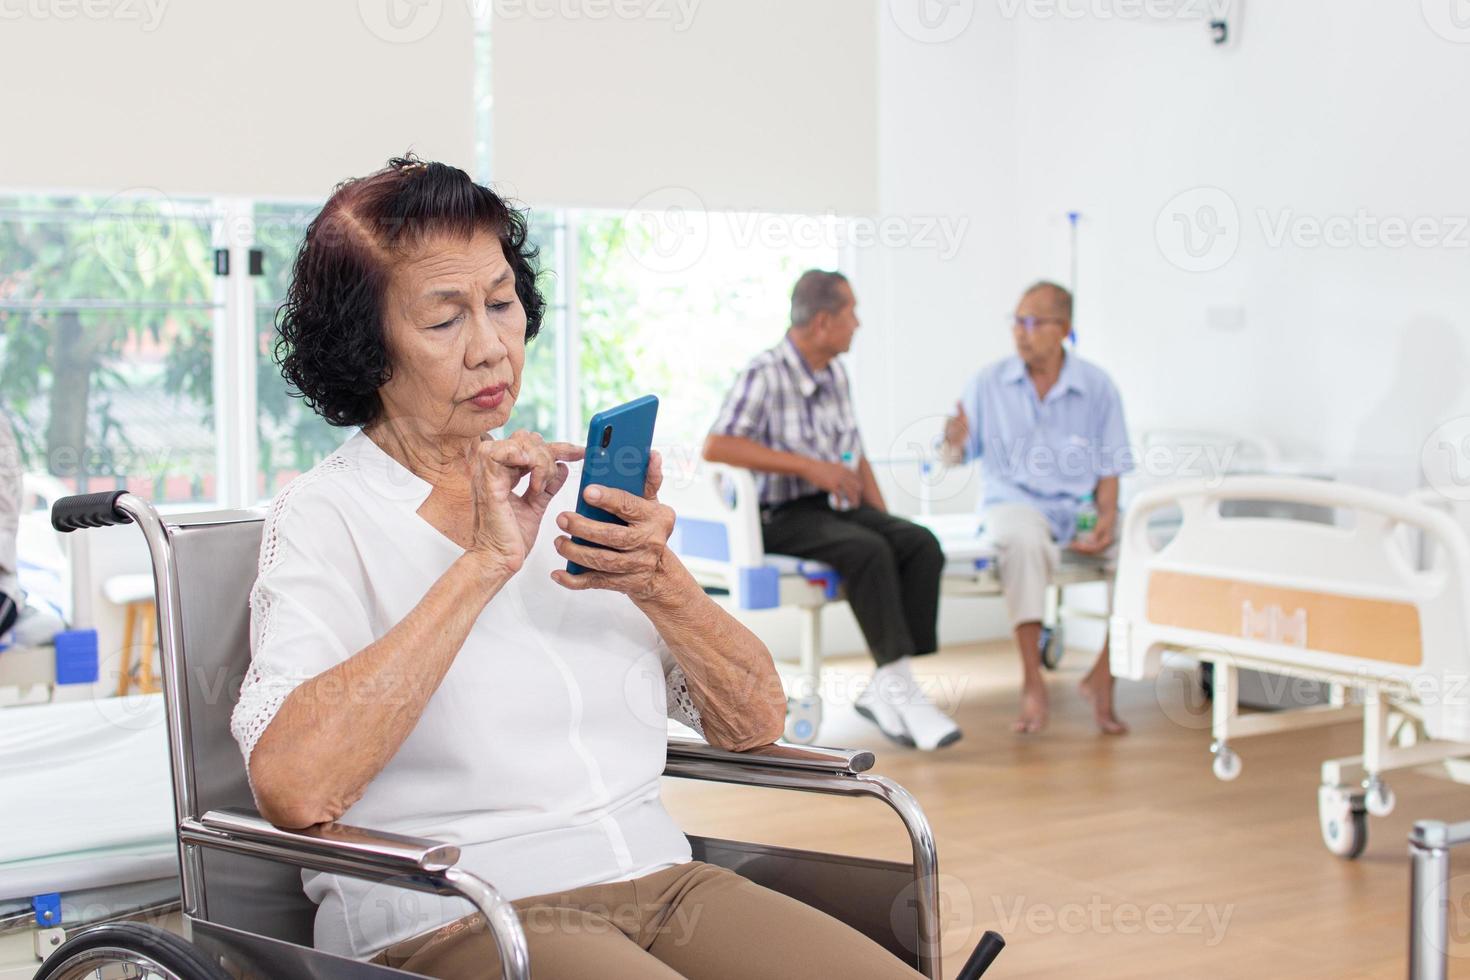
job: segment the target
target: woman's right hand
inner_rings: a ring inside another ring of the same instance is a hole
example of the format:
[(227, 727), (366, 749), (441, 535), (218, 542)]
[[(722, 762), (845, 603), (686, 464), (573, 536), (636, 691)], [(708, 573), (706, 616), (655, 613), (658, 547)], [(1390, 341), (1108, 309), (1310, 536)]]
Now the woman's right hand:
[[(581, 459), (585, 450), (568, 443), (546, 443), (539, 434), (521, 429), (505, 439), (481, 441), (471, 449), (470, 471), (474, 508), (472, 543), (467, 552), (481, 560), (494, 573), (507, 578), (520, 570), (535, 541), (546, 507), (564, 484), (569, 472), (566, 462)], [(528, 473), (530, 478), (524, 491), (518, 495), (513, 490)]]

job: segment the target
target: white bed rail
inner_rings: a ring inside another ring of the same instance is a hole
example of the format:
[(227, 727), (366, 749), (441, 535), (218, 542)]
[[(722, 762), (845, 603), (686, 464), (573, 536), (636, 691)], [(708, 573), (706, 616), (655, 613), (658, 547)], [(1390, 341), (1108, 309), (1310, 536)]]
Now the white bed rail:
[[(1119, 676), (1139, 680), (1156, 672), (1164, 649), (1197, 649), (1227, 653), (1243, 664), (1337, 674), (1424, 694), (1426, 726), (1434, 737), (1470, 740), (1470, 663), (1466, 640), (1470, 633), (1470, 540), (1453, 518), (1422, 501), (1325, 481), (1271, 477), (1238, 477), (1214, 483), (1177, 483), (1141, 492), (1127, 514), (1121, 547), (1114, 620), (1113, 670)], [(1334, 523), (1274, 516), (1223, 516), (1225, 505), (1282, 503), (1331, 510)], [(1149, 519), (1170, 506), (1179, 508), (1181, 522), (1174, 537), (1158, 549), (1149, 538)], [(1426, 568), (1405, 548), (1403, 528), (1418, 530), (1434, 559)]]

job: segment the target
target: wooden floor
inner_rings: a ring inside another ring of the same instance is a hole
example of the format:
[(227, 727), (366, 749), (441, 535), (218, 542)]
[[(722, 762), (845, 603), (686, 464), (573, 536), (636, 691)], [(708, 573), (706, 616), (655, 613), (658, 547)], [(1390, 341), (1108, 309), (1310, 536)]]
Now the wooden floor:
[[(1098, 736), (1074, 688), (1089, 658), (1077, 650), (1051, 679), (1053, 724), (1041, 737), (1010, 734), (1019, 671), (1008, 643), (947, 650), (932, 658), (925, 680), (965, 730), (962, 742), (932, 755), (889, 745), (846, 704), (829, 708), (821, 743), (879, 750), (877, 772), (895, 779), (919, 797), (935, 829), (942, 876), (945, 976), (953, 978), (984, 928), (1000, 930), (1010, 944), (991, 975), (1006, 978), (1341, 978), (1406, 976), (1407, 871), (1406, 836), (1414, 820), (1470, 818), (1470, 789), (1415, 771), (1390, 776), (1399, 802), (1391, 817), (1371, 820), (1367, 851), (1354, 863), (1330, 855), (1321, 844), (1316, 813), (1319, 762), (1357, 753), (1359, 728), (1348, 725), (1239, 741), (1244, 773), (1234, 783), (1219, 783), (1210, 772), (1208, 720), (1190, 701), (1184, 675), (1170, 673), (1158, 684), (1119, 684), (1120, 712), (1134, 731), (1124, 738)], [(891, 812), (876, 803), (667, 780), (666, 801), (689, 832), (894, 859), (907, 858), (907, 841)], [(1455, 865), (1452, 976), (1470, 976), (1470, 860), (1470, 851)], [(832, 660), (824, 684), (840, 700), (868, 670), (857, 660)]]

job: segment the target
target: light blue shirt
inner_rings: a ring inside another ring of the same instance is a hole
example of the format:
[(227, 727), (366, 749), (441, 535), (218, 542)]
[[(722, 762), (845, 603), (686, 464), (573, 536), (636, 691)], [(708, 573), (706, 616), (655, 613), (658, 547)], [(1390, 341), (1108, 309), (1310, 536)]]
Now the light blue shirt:
[(1119, 392), (1103, 370), (1067, 351), (1059, 378), (1042, 401), (1020, 358), (1013, 355), (980, 371), (966, 386), (961, 401), (971, 433), (965, 449), (965, 461), (979, 458), (984, 482), (982, 508), (1001, 503), (1024, 503), (1036, 508), (1047, 518), (1056, 542), (1065, 545), (1074, 537), (1076, 516), (1083, 496), (1094, 493), (1101, 478), (1123, 475), (1134, 468)]

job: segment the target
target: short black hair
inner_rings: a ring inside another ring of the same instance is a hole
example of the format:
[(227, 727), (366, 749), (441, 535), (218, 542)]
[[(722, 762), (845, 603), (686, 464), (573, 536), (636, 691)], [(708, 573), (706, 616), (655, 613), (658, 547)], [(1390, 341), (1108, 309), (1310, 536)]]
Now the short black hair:
[(546, 305), (537, 285), (538, 249), (528, 240), (527, 216), (459, 169), (439, 162), (424, 162), (411, 155), (391, 159), (383, 170), (339, 184), (309, 227), (295, 259), (286, 301), (277, 311), (274, 355), (288, 384), (325, 420), (334, 426), (367, 426), (378, 420), (383, 408), (378, 391), (392, 376), (384, 325), (384, 304), (392, 265), (403, 252), (433, 235), (450, 234), (468, 239), (479, 232), (496, 235), (514, 275), (516, 292), (527, 317), (525, 340), (530, 341), (539, 331)]
[(804, 272), (798, 279), (792, 291), (790, 324), (797, 327), (804, 326), (820, 312), (832, 312), (841, 308), (843, 300), (838, 291), (838, 284), (848, 284), (848, 278), (839, 272), (813, 269)]

